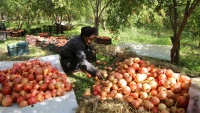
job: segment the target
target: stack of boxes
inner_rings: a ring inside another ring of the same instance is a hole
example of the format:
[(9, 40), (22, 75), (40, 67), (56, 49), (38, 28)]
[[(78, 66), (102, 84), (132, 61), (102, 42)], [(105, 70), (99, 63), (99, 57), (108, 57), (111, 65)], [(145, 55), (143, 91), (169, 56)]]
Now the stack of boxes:
[(11, 56), (16, 56), (20, 55), (27, 54), (29, 53), (28, 42), (24, 41), (21, 41), (16, 44), (11, 44), (7, 45), (8, 54)]

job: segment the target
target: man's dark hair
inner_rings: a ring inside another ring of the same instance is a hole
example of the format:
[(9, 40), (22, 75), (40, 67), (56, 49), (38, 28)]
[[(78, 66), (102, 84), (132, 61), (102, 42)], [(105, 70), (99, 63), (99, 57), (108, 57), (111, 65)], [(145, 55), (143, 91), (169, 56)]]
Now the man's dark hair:
[(87, 27), (82, 27), (81, 30), (81, 37), (85, 36), (89, 36), (88, 37), (94, 34), (96, 34), (96, 28), (95, 27), (85, 26)]

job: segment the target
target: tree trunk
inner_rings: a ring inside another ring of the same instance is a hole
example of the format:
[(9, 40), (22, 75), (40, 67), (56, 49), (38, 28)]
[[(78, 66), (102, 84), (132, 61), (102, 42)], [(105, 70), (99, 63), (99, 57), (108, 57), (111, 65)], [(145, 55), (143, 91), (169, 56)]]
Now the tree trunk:
[(179, 62), (179, 58), (180, 44), (180, 40), (176, 40), (179, 38), (176, 38), (181, 36), (179, 35), (175, 35), (175, 38), (172, 39), (172, 44), (171, 55), (170, 53), (171, 57), (171, 61), (175, 63), (178, 63)]
[(38, 11), (37, 18), (37, 24), (40, 24), (41, 21), (39, 12)]
[(32, 27), (31, 26), (31, 20), (29, 18), (29, 16), (26, 23), (28, 28)]
[(4, 20), (4, 17), (2, 12), (1, 15), (1, 20)]
[(99, 25), (99, 17), (97, 15), (95, 18), (95, 22), (96, 34), (96, 35), (100, 34), (98, 33)]
[(199, 4), (200, 0), (197, 0), (193, 1), (192, 5), (190, 7), (190, 0), (189, 1), (188, 0), (185, 8), (185, 12), (184, 17), (182, 21), (178, 30), (178, 33), (177, 30), (178, 26), (177, 21), (178, 17), (177, 14), (178, 16), (177, 9), (177, 1), (175, 0), (173, 0), (173, 5), (174, 17), (174, 21), (172, 27), (173, 25), (174, 35), (175, 36), (171, 37), (172, 45), (173, 45), (171, 51), (171, 61), (175, 63), (178, 63), (179, 62), (179, 58), (180, 44), (180, 37), (182, 33), (182, 32), (184, 29), (190, 15), (196, 7)]
[(96, 0), (96, 5), (95, 9), (96, 9), (94, 13), (95, 21), (95, 23), (96, 33), (94, 34), (98, 35), (99, 33), (99, 9), (101, 1), (100, 0)]
[(177, 10), (176, 6), (177, 8), (177, 4), (176, 0), (173, 0), (173, 8), (174, 16), (172, 21), (170, 22), (172, 22), (172, 26), (174, 33), (173, 37), (171, 37), (172, 47), (171, 52), (170, 56), (171, 54), (171, 61), (177, 63), (178, 63), (179, 59), (179, 45), (177, 44), (181, 41), (176, 40), (179, 39), (180, 35), (179, 38), (177, 32), (178, 26), (177, 22), (178, 16)]
[(21, 29), (23, 25), (23, 20), (22, 22), (20, 18), (17, 23), (17, 30)]
[(106, 25), (106, 21), (104, 21), (103, 24), (104, 30), (107, 30)]
[(62, 26), (64, 25), (62, 25), (63, 15), (60, 15), (59, 18), (60, 22), (59, 23), (59, 32), (58, 33), (64, 34), (63, 30), (64, 30)]
[(63, 32), (61, 22), (57, 22), (55, 23), (56, 25), (56, 33), (59, 34), (63, 34)]
[(104, 31), (105, 29), (106, 31), (106, 21), (102, 19), (101, 20), (100, 25)]

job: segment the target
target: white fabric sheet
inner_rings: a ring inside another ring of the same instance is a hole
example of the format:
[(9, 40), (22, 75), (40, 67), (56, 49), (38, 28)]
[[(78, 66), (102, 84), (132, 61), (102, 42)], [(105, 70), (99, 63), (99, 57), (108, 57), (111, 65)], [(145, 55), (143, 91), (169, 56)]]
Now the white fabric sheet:
[[(42, 102), (35, 104), (34, 104), (33, 108), (30, 104), (30, 106), (22, 107), (24, 108), (19, 108), (17, 104), (16, 103), (9, 107), (4, 107), (0, 106), (0, 113), (75, 113), (75, 110), (78, 106), (75, 95), (74, 90), (69, 91), (71, 92), (66, 92), (64, 96), (61, 96), (46, 100), (45, 100)], [(59, 59), (59, 55), (52, 55), (48, 56), (37, 58), (44, 61), (49, 61), (53, 64), (52, 65), (57, 67), (58, 68), (60, 72), (64, 72), (63, 71), (60, 65)], [(19, 61), (3, 61), (5, 62), (0, 62), (0, 70), (1, 70), (12, 67), (13, 63), (16, 62), (21, 62)]]
[(129, 50), (132, 51), (136, 53), (138, 55), (142, 56), (146, 56), (150, 57), (157, 58), (165, 60), (169, 60), (169, 61), (171, 60), (170, 55), (170, 51), (172, 47), (170, 46), (163, 45), (149, 44), (142, 44), (132, 43), (126, 42), (122, 42), (118, 44), (117, 48), (122, 49), (122, 50), (127, 48), (131, 49)]

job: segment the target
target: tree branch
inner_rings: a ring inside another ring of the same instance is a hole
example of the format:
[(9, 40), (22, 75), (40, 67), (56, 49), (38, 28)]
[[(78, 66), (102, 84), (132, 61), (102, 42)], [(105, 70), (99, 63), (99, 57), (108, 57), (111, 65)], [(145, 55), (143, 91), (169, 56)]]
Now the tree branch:
[(102, 14), (102, 13), (107, 6), (112, 2), (113, 2), (113, 0), (109, 0), (107, 3), (102, 9), (99, 14), (99, 18)]
[(200, 0), (194, 0), (193, 3), (192, 3), (190, 8), (188, 12), (190, 13), (194, 12), (193, 11), (200, 2)]
[(173, 30), (175, 29), (173, 20), (172, 19), (172, 7), (170, 3), (169, 8), (169, 16), (171, 25)]
[(96, 13), (95, 17), (96, 17), (100, 16), (98, 15), (99, 11), (99, 5), (101, 4), (100, 1), (101, 0), (96, 0), (96, 11), (95, 15)]
[[(83, 5), (84, 6), (87, 8), (88, 12), (91, 12), (89, 13), (94, 14), (95, 13), (94, 8), (95, 10), (94, 5), (91, 5), (93, 10), (91, 11), (89, 7), (83, 2), (81, 2)], [(89, 1), (93, 3), (95, 2), (92, 0)]]
[[(194, 0), (194, 1), (189, 9), (188, 13), (184, 15), (184, 17), (183, 21), (182, 21), (179, 29), (178, 34), (181, 34), (187, 22), (189, 17), (196, 7), (200, 2), (200, 0)], [(177, 40), (180, 40), (180, 38), (179, 36)]]
[[(174, 15), (174, 29), (176, 35), (177, 33), (177, 21), (178, 17), (177, 8), (177, 1), (175, 0), (173, 0), (173, 3), (174, 7), (173, 5)], [(174, 38), (175, 38), (175, 37), (174, 36)]]
[(95, 10), (96, 6), (94, 2), (94, 0), (90, 0), (91, 5), (93, 10), (93, 14), (95, 14)]
[(188, 13), (188, 11), (190, 4), (190, 0), (187, 0), (187, 3), (185, 9), (185, 15), (189, 14)]

